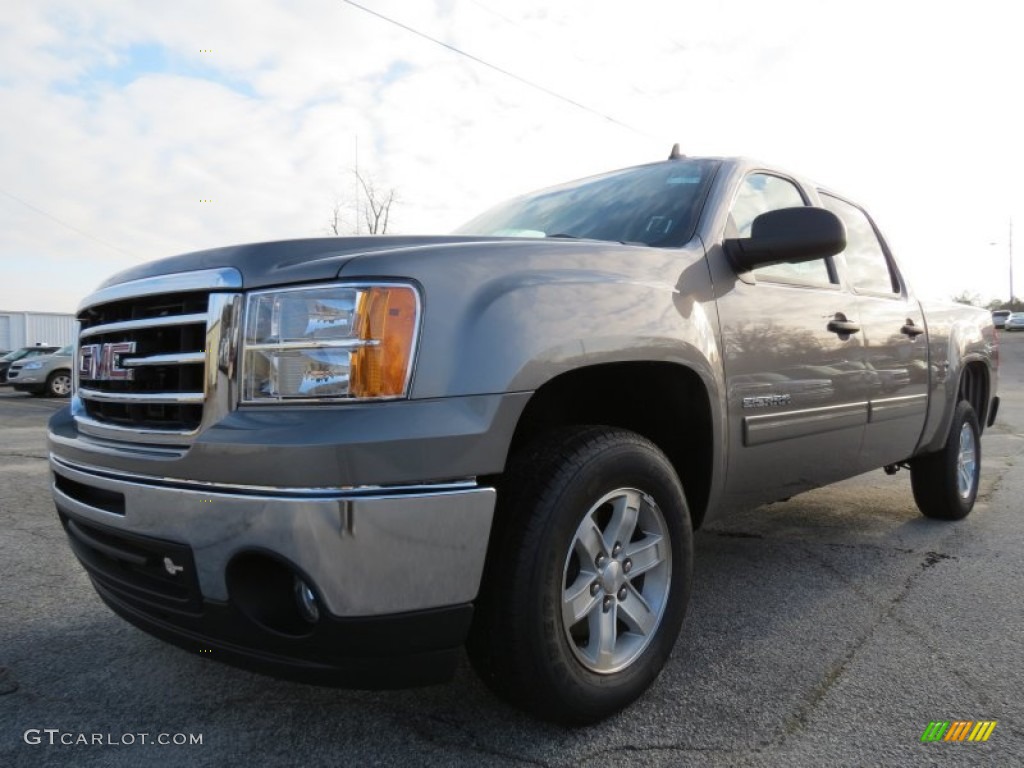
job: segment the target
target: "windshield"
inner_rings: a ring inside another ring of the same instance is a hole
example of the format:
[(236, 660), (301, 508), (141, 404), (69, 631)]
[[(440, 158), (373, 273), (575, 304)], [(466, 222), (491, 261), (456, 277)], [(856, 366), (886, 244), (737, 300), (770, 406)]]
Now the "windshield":
[(685, 159), (625, 169), (539, 191), (502, 203), (457, 229), (455, 234), (521, 237), (560, 237), (583, 238), (661, 246), (679, 246), (691, 239), (704, 200), (718, 164), (716, 160), (695, 160)]

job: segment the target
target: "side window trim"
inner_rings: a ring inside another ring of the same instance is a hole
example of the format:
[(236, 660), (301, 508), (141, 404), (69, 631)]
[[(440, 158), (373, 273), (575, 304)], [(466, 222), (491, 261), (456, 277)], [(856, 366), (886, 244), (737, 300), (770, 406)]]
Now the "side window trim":
[[(790, 287), (801, 287), (814, 289), (841, 290), (842, 284), (838, 269), (832, 256), (827, 256), (824, 260), (829, 282), (826, 283), (778, 275), (751, 273), (755, 283), (760, 282), (783, 285)], [(738, 186), (730, 202), (726, 226), (729, 226), (728, 222), (733, 222), (732, 212), (745, 183), (751, 176), (766, 176), (776, 178), (788, 183), (794, 188), (801, 199), (804, 206), (814, 206), (813, 202), (801, 184), (795, 179), (783, 173), (769, 169), (754, 168), (747, 172)], [(730, 236), (723, 231), (723, 237)]]
[(830, 198), (846, 204), (859, 211), (866, 219), (877, 242), (885, 260), (894, 290), (887, 292), (882, 292), (859, 288), (849, 279), (849, 267), (845, 259), (845, 253), (837, 254), (843, 258), (844, 266), (844, 278), (850, 291), (857, 295), (896, 300), (905, 300), (908, 296), (906, 283), (896, 264), (887, 242), (869, 213), (862, 207), (856, 203), (836, 193), (819, 188), (817, 192), (821, 198)]

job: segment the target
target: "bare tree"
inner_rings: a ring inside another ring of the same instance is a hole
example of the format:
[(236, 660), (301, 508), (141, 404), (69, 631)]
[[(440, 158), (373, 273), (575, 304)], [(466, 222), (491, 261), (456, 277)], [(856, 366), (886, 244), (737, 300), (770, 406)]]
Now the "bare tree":
[(981, 300), (979, 295), (965, 290), (959, 294), (951, 297), (953, 302), (973, 306), (981, 306)]
[[(390, 223), (392, 206), (398, 201), (396, 189), (392, 187), (381, 188), (373, 177), (354, 169), (352, 173), (355, 180), (356, 193), (354, 199), (335, 201), (328, 222), (328, 232), (337, 235), (368, 233), (372, 235), (386, 234)], [(346, 211), (350, 212), (353, 223), (344, 215)]]
[(346, 234), (344, 220), (342, 214), (343, 207), (342, 203), (336, 201), (333, 206), (332, 213), (328, 223), (328, 229), (331, 234), (338, 236)]
[(357, 169), (354, 173), (362, 192), (362, 211), (367, 230), (371, 234), (385, 234), (388, 228), (391, 208), (396, 198), (396, 193), (394, 187), (383, 190), (378, 189), (373, 179), (364, 177)]

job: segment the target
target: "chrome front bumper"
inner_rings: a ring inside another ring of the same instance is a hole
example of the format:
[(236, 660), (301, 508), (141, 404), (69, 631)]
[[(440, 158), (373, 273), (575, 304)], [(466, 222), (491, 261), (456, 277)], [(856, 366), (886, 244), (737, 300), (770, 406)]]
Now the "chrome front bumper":
[(67, 461), (50, 454), (54, 496), (58, 509), (87, 521), (130, 534), (154, 537), (184, 545), (192, 550), (198, 584), (204, 600), (227, 602), (230, 598), (224, 573), (233, 557), (241, 552), (269, 552), (293, 564), (307, 576), (330, 613), (339, 617), (382, 616), (467, 603), (477, 597), (495, 503), (495, 490), (470, 483), (332, 491), (243, 487), (195, 483), (137, 475), (128, 476)]

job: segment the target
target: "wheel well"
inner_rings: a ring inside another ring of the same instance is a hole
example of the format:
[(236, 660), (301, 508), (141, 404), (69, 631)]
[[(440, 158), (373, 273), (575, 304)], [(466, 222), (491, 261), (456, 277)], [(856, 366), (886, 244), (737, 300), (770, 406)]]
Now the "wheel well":
[(534, 393), (519, 420), (510, 449), (510, 455), (538, 435), (557, 427), (577, 424), (614, 426), (631, 430), (645, 436), (659, 447), (671, 461), (682, 483), (689, 507), (694, 528), (698, 528), (706, 510), (711, 482), (713, 447), (711, 409), (706, 389), (696, 372), (676, 364), (652, 362), (630, 362), (598, 365), (563, 374), (546, 383)]
[(965, 365), (960, 380), (957, 401), (965, 400), (970, 403), (978, 418), (979, 424), (982, 430), (987, 422), (990, 389), (988, 369), (984, 363), (976, 361)]

